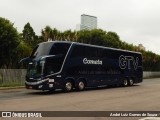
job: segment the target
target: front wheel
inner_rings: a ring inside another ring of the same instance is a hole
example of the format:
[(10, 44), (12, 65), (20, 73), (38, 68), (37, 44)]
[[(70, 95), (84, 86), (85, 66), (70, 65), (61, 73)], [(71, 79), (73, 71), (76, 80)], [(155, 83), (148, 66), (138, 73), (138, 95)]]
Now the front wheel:
[(72, 91), (73, 87), (73, 85), (71, 81), (67, 81), (64, 86), (64, 91), (68, 92)]

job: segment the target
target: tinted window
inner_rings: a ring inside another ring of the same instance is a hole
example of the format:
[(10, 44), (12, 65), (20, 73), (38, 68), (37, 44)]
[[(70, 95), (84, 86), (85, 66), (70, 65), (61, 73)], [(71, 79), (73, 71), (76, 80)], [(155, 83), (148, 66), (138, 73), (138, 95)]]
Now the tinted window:
[(39, 46), (38, 44), (33, 50), (31, 56), (31, 57), (35, 57), (37, 52), (36, 52)]
[(71, 58), (72, 56), (72, 58), (77, 57), (99, 57), (99, 58), (103, 57), (103, 50), (104, 49), (95, 47), (89, 46), (78, 45), (74, 46), (74, 48), (72, 50)]
[(36, 47), (33, 51), (31, 57), (37, 57), (45, 55), (48, 55), (51, 48), (53, 44), (54, 43), (48, 42), (44, 43), (42, 43), (37, 46)]
[(66, 55), (67, 52), (70, 46), (70, 44), (68, 43), (55, 43), (52, 47), (50, 53), (50, 55), (58, 55), (59, 54)]
[(60, 71), (62, 65), (63, 59), (62, 57), (57, 55), (57, 57), (49, 58), (46, 59), (45, 68), (44, 73), (45, 71), (45, 75), (48, 75), (56, 73)]
[(118, 59), (121, 54), (122, 54), (121, 51), (114, 50), (106, 49), (105, 49), (103, 53), (103, 57), (104, 56), (108, 58), (114, 59)]
[(72, 58), (79, 57), (85, 57), (85, 46), (77, 45), (75, 45), (72, 50), (71, 56)]

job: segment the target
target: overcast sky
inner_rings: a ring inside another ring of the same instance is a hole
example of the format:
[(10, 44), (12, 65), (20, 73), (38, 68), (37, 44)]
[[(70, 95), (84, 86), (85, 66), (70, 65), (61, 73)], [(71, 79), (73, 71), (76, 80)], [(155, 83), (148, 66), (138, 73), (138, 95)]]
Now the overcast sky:
[(41, 30), (47, 25), (62, 31), (69, 29), (73, 30), (76, 29), (76, 24), (80, 24), (80, 18), (81, 14), (86, 14), (98, 17), (98, 28), (100, 28), (107, 31), (111, 31), (115, 32), (119, 35), (121, 40), (135, 45), (142, 44), (146, 47), (146, 49), (156, 53), (160, 55), (160, 0), (0, 0), (0, 16), (10, 20), (12, 22), (19, 32), (22, 32), (24, 25), (28, 22), (30, 23), (37, 35), (40, 35)]

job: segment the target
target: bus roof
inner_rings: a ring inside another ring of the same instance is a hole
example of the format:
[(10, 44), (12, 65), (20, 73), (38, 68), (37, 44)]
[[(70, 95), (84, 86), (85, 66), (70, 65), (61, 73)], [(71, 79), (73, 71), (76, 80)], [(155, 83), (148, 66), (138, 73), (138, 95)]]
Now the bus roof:
[(72, 43), (81, 45), (94, 47), (99, 48), (108, 49), (118, 51), (128, 52), (133, 53), (141, 54), (141, 52), (132, 51), (128, 50), (126, 50), (115, 48), (108, 47), (95, 45), (88, 44), (82, 43), (74, 42)]
[(113, 50), (118, 51), (128, 52), (133, 53), (141, 54), (141, 52), (132, 51), (128, 50), (126, 50), (115, 48), (108, 47), (102, 46), (94, 45), (83, 43), (74, 42), (68, 41), (49, 41), (47, 42), (43, 42), (39, 44), (48, 43), (66, 43), (78, 45), (88, 46), (93, 47), (100, 48)]

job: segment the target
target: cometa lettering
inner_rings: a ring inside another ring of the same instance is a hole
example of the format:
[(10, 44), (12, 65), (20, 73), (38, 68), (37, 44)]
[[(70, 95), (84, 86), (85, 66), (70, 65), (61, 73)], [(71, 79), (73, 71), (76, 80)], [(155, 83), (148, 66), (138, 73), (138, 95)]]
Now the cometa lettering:
[(98, 59), (99, 60), (89, 60), (86, 58), (84, 58), (83, 61), (84, 64), (95, 64), (102, 65), (102, 61)]

